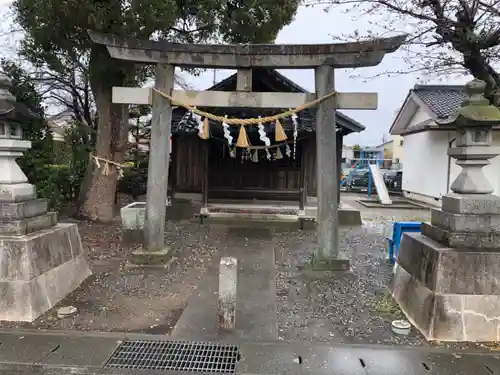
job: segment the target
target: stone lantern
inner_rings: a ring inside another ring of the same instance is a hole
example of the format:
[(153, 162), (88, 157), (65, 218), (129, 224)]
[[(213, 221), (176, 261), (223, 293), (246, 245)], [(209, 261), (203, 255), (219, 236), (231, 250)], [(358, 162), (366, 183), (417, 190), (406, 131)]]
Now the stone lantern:
[(0, 201), (16, 201), (25, 197), (29, 197), (34, 198), (35, 191), (32, 185), (27, 184), (27, 178), (16, 162), (16, 159), (22, 156), (25, 151), (31, 148), (31, 142), (22, 140), (22, 131), (16, 109), (16, 100), (9, 90), (11, 85), (10, 81), (4, 74), (0, 73)]
[(438, 125), (456, 126), (456, 146), (448, 149), (448, 155), (455, 159), (457, 165), (461, 166), (462, 170), (451, 186), (451, 190), (458, 194), (491, 194), (494, 190), (484, 174), (482, 168), (489, 164), (489, 160), (500, 154), (500, 148), (491, 146), (492, 142), (492, 127), (500, 124), (500, 111), (497, 107), (490, 105), (488, 100), (483, 95), (486, 85), (483, 81), (474, 80), (467, 84), (465, 88), (468, 98), (450, 119), (438, 122)]
[(500, 309), (500, 284), (498, 280), (500, 269), (500, 198), (492, 194), (494, 190), (483, 171), (483, 167), (489, 164), (489, 160), (500, 154), (500, 148), (492, 146), (492, 127), (500, 125), (500, 110), (484, 98), (485, 83), (474, 79), (465, 86), (467, 97), (455, 114), (445, 121), (437, 123), (447, 129), (456, 128), (456, 146), (448, 148), (448, 153), (462, 169), (451, 185), (451, 192), (442, 198), (442, 209), (431, 209), (431, 223), (422, 223), (422, 233), (408, 233), (403, 236), (391, 288), (394, 297), (407, 317), (428, 340), (449, 341), (500, 341), (498, 313)]
[(50, 309), (86, 279), (91, 273), (83, 254), (83, 248), (76, 224), (57, 223), (57, 213), (48, 211), (47, 200), (37, 199), (35, 186), (30, 183), (15, 160), (31, 147), (31, 142), (22, 140), (21, 121), (26, 120), (26, 116), (36, 116), (16, 100), (9, 90), (11, 86), (8, 78), (0, 72), (0, 257), (1, 261), (0, 274), (0, 320), (13, 321), (32, 321)]

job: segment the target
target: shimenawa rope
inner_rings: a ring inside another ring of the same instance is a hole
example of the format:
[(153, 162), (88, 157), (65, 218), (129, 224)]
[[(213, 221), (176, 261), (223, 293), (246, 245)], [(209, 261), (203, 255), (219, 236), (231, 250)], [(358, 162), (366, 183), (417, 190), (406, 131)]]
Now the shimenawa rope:
[(211, 113), (200, 110), (193, 106), (188, 104), (176, 101), (172, 96), (153, 88), (153, 90), (165, 98), (169, 100), (174, 104), (178, 105), (203, 117), (205, 117), (214, 121), (223, 122), (229, 125), (239, 125), (243, 126), (252, 125), (256, 125), (260, 123), (266, 123), (275, 121), (283, 118), (288, 117), (305, 109), (311, 108), (337, 94), (338, 92), (334, 91), (319, 98), (290, 110), (271, 116), (256, 118), (245, 119), (229, 118), (223, 116), (219, 116)]

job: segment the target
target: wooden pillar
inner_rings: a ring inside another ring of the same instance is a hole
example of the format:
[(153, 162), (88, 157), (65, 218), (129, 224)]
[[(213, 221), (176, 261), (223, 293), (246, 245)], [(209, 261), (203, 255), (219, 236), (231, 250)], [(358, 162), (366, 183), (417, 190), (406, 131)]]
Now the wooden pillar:
[[(337, 196), (338, 186), (337, 163), (336, 121), (335, 117), (336, 97), (333, 96), (317, 105), (316, 129), (317, 165), (317, 231), (319, 248), (315, 254), (314, 261), (319, 267), (324, 265), (329, 268), (346, 267), (335, 262), (338, 256), (339, 248), (338, 225)], [(321, 97), (334, 91), (334, 69), (330, 66), (323, 65), (315, 68), (315, 84), (317, 98)]]
[[(164, 239), (167, 191), (168, 187), (169, 162), (172, 108), (171, 102), (162, 97), (157, 93), (153, 93), (153, 102), (151, 128), (151, 134), (148, 171), (147, 190), (146, 215), (144, 229), (144, 246), (146, 251), (161, 251), (164, 247)], [(156, 68), (155, 83), (155, 88), (170, 95), (174, 85), (174, 66), (167, 64), (157, 64)]]
[(340, 178), (342, 171), (342, 158), (343, 140), (343, 136), (342, 131), (338, 131), (337, 134), (336, 138), (337, 142), (337, 173), (336, 175), (338, 176), (337, 185), (339, 187), (337, 190), (337, 207), (339, 206), (340, 202)]
[(202, 193), (202, 206), (201, 215), (205, 215), (208, 214), (208, 202), (209, 182), (208, 184), (209, 176), (209, 153), (210, 147), (209, 140), (203, 140), (202, 143), (203, 167)]
[(179, 163), (177, 152), (178, 151), (177, 144), (177, 136), (172, 136), (172, 140), (171, 161), (170, 179), (171, 189), (171, 198), (174, 199), (176, 187), (177, 177), (178, 161)]
[(300, 211), (304, 210), (307, 203), (307, 170), (306, 166), (307, 162), (307, 158), (306, 154), (309, 145), (308, 138), (305, 138), (300, 146), (301, 157), (300, 160), (299, 191), (299, 209)]

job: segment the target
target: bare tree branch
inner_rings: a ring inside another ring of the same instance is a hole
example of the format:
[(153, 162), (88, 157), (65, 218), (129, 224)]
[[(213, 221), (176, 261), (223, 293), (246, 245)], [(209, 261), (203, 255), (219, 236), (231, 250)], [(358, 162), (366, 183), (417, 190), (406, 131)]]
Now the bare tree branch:
[(448, 71), (467, 73), (487, 83), (487, 96), (494, 103), (500, 106), (500, 99), (495, 94), (500, 88), (500, 77), (495, 67), (500, 60), (500, 0), (306, 0), (309, 6), (322, 6), (327, 11), (340, 8), (358, 19), (365, 16), (370, 17), (368, 23), (376, 28), (362, 37), (358, 31), (352, 34), (335, 36), (340, 39), (358, 39), (378, 37), (384, 35), (410, 31), (410, 35), (403, 49), (407, 56), (404, 60), (408, 65), (408, 72), (423, 72), (433, 75), (444, 74)]

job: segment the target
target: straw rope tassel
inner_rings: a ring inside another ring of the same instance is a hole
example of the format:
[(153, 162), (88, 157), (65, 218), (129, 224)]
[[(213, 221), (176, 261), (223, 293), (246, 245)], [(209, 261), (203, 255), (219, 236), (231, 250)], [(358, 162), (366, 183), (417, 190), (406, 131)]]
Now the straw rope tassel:
[(255, 150), (252, 155), (251, 160), (252, 162), (257, 163), (259, 161), (258, 156), (258, 150)]
[(210, 138), (210, 131), (209, 120), (206, 116), (203, 121), (203, 134), (199, 135), (200, 137), (201, 138), (205, 140)]
[(285, 141), (287, 138), (286, 134), (281, 124), (278, 118), (275, 122), (275, 141), (279, 142), (280, 141)]
[(236, 146), (246, 148), (250, 146), (250, 145), (245, 127), (244, 125), (241, 125), (237, 141)]
[(277, 146), (275, 158), (276, 160), (280, 160), (283, 159), (283, 155), (279, 146), (278, 148)]

